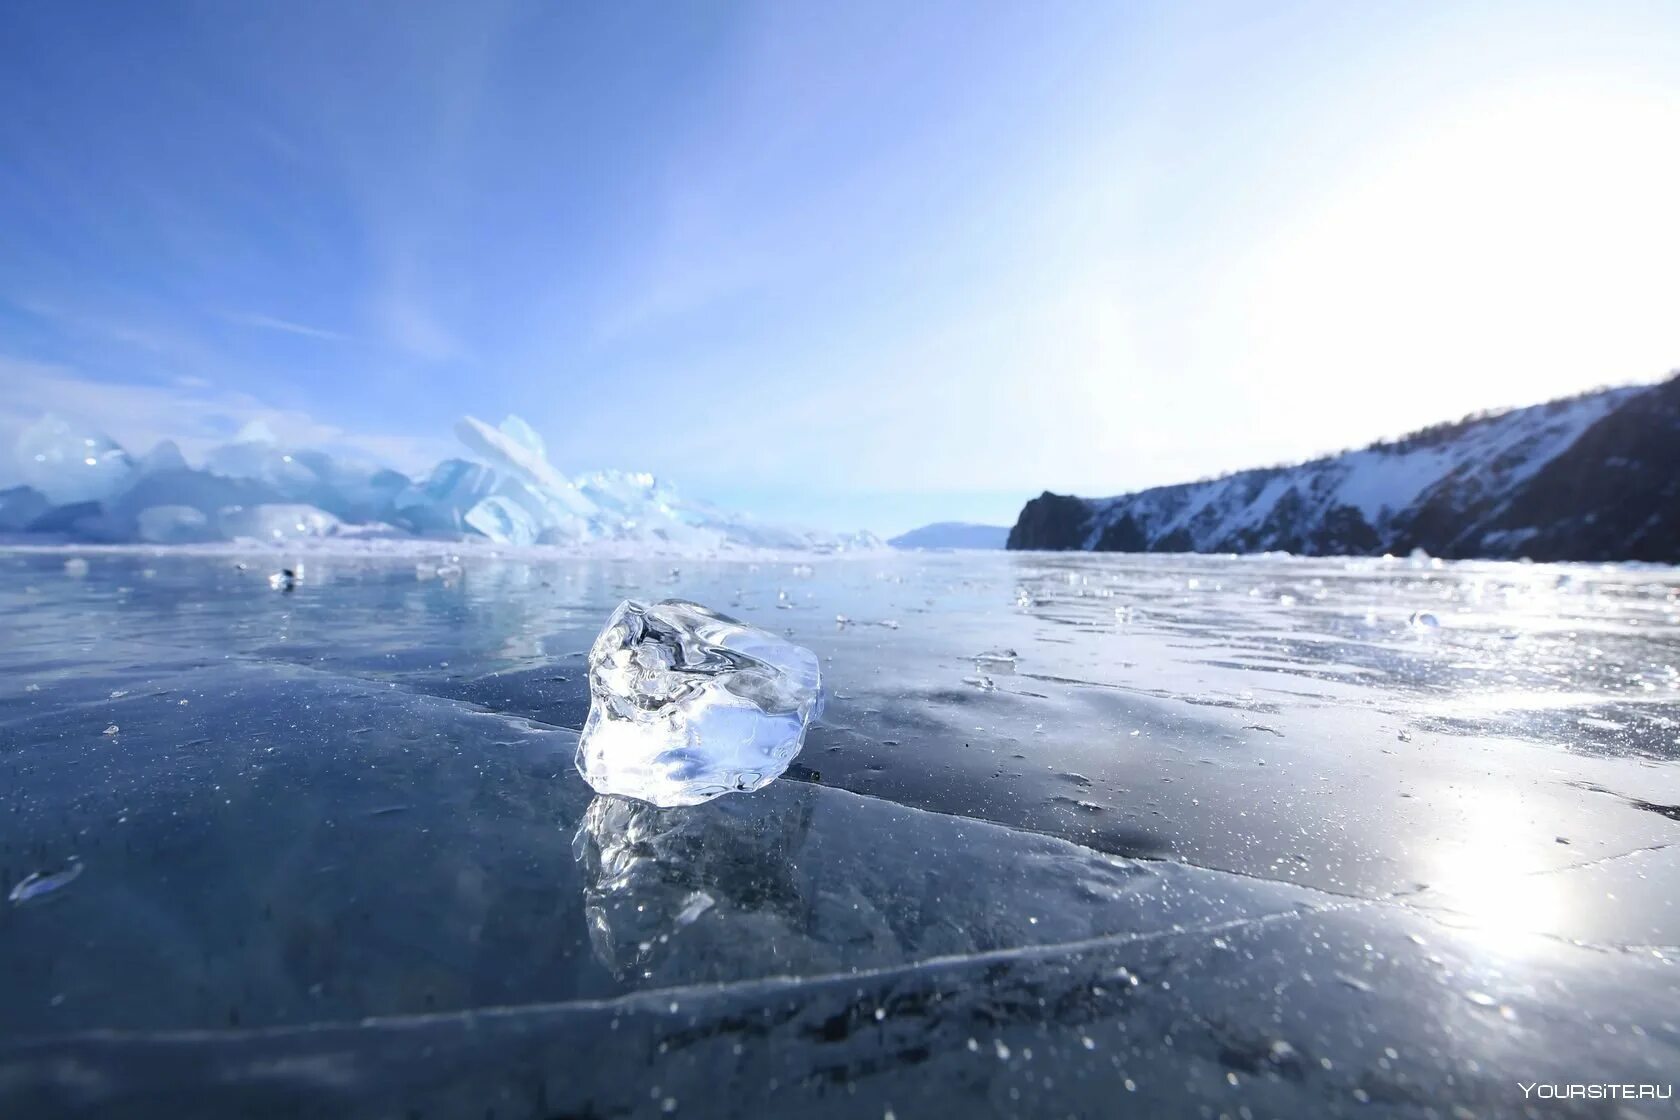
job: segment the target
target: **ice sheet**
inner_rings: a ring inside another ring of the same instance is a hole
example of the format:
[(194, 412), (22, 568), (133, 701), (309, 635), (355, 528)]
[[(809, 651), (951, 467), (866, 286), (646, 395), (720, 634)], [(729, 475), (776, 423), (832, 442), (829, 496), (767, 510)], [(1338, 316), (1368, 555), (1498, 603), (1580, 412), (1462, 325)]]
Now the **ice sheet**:
[[(0, 891), (81, 862), (78, 876), (0, 918), (0, 1113), (226, 1116), (284, 1107), (361, 1116), (477, 1110), (513, 1118), (645, 1109), (655, 1087), (682, 1114), (1108, 1114), (1119, 1100), (1144, 1115), (1520, 1114), (1519, 1081), (1662, 1082), (1673, 1077), (1680, 878), (1676, 633), (1680, 578), (1667, 568), (1162, 557), (907, 554), (690, 563), (434, 552), (422, 571), (408, 541), (392, 556), (327, 551), (321, 542), (289, 595), (269, 590), (264, 556), (158, 550), (0, 551), (0, 717), (5, 775)], [(788, 775), (761, 792), (663, 812), (595, 798), (570, 765), (590, 703), (584, 656), (606, 613), (629, 594), (708, 601), (818, 653), (832, 700)]]

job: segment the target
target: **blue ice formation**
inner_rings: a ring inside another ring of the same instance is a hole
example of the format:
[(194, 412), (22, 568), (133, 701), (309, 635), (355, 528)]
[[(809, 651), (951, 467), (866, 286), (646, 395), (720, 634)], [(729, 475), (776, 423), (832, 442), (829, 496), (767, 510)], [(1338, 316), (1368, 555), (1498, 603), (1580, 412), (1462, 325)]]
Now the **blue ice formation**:
[(484, 538), (501, 545), (578, 545), (603, 541), (655, 545), (667, 550), (704, 551), (733, 548), (780, 548), (834, 551), (883, 547), (871, 533), (837, 535), (770, 525), (699, 502), (682, 499), (672, 487), (645, 473), (600, 470), (570, 478), (549, 462), (542, 438), (524, 421), (515, 416), (494, 427), (468, 415), (455, 428), (470, 457), (444, 459), (423, 477), (346, 461), (320, 451), (283, 446), (261, 423), (248, 426), (233, 441), (210, 450), (195, 467), (170, 440), (136, 458), (108, 436), (49, 415), (24, 430), (15, 447), (17, 486), (0, 490), (0, 534), (29, 534), (59, 541), (170, 544), (239, 540), (279, 543), (334, 537)]

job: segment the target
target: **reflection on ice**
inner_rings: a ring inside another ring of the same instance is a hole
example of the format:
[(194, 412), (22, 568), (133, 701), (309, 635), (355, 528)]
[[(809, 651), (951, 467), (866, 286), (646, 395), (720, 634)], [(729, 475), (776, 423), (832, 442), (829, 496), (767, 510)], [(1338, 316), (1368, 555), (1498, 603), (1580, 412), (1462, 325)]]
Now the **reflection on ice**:
[(823, 975), (893, 967), (916, 961), (1120, 936), (1143, 936), (1283, 914), (1312, 903), (1312, 896), (1294, 889), (1118, 859), (1061, 841), (915, 810), (816, 786), (782, 782), (755, 795), (665, 809), (627, 798), (598, 796), (583, 814), (572, 846), (583, 884), (585, 914), (594, 955), (614, 977), (635, 987), (672, 986), (774, 975)]
[[(788, 856), (799, 847), (810, 822), (808, 798), (790, 813), (784, 799), (725, 799), (698, 806), (663, 809), (628, 798), (598, 795), (589, 806), (578, 828), (574, 851), (581, 864), (589, 938), (597, 959), (620, 981), (656, 980), (665, 961), (680, 950), (696, 961), (707, 957), (719, 976), (750, 975), (754, 958), (778, 959), (786, 952), (791, 920), (799, 916), (799, 895)], [(700, 940), (702, 945), (672, 943), (677, 937)], [(743, 923), (754, 925), (751, 937), (741, 937)], [(710, 936), (718, 926), (727, 926), (724, 936)], [(685, 932), (699, 920), (706, 925)]]

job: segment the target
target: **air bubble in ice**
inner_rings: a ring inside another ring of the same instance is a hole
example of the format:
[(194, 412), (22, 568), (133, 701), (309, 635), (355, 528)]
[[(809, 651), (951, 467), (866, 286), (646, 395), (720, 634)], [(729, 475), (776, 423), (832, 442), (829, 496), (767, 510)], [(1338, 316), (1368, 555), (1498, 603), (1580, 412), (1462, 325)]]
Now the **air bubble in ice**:
[(809, 723), (821, 713), (820, 667), (815, 654), (784, 639), (694, 603), (673, 599), (655, 603), (627, 600), (612, 614), (588, 655), (592, 704), (575, 758), (579, 772), (597, 792), (633, 797), (660, 806), (694, 805), (728, 792), (756, 790), (781, 775), (800, 749)]
[(1435, 615), (1426, 611), (1416, 611), (1410, 616), (1409, 624), (1412, 628), (1422, 630), (1437, 630), (1441, 624)]

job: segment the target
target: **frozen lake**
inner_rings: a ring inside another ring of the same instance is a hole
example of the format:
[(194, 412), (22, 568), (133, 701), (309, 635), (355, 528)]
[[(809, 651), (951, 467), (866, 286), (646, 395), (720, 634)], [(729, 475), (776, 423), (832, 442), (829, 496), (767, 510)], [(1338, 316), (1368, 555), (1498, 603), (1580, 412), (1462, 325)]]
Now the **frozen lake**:
[[(1456, 1115), (1609, 1115), (1604, 1101), (1524, 1101), (1523, 1083), (1671, 1084), (1680, 1058), (1680, 573), (1673, 569), (1357, 560), (982, 553), (807, 557), (759, 562), (308, 555), (292, 591), (271, 588), (279, 553), (0, 550), (0, 892), (42, 874), (0, 917), (0, 1115), (253, 1116), (896, 1115)], [(787, 776), (761, 792), (670, 811), (594, 796), (571, 766), (588, 699), (583, 652), (622, 598), (686, 597), (789, 636), (821, 657), (828, 707)], [(1627, 1102), (1625, 1115), (1674, 1115), (1672, 1099)]]

